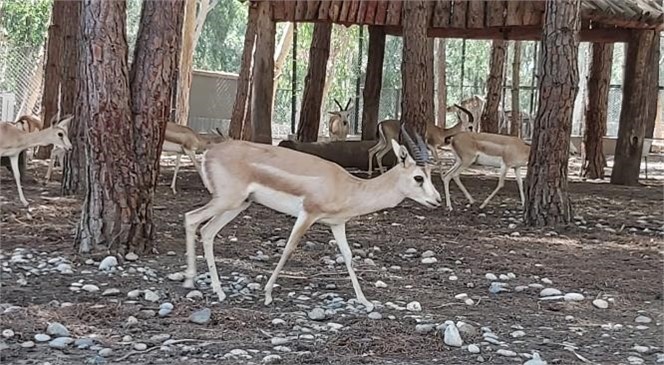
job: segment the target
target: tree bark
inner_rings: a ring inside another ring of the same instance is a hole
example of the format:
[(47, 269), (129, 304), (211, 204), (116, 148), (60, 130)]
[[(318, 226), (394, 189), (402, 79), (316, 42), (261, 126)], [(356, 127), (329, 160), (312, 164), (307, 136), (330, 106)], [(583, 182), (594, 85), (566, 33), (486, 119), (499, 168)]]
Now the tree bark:
[(250, 4), (248, 12), (248, 21), (245, 33), (244, 46), (242, 55), (242, 59), (233, 109), (229, 129), (229, 136), (234, 139), (240, 139), (242, 135), (243, 126), (245, 122), (250, 124), (250, 119), (245, 119), (250, 99), (248, 96), (251, 85), (251, 73), (253, 65), (253, 57), (256, 35), (256, 26), (257, 12), (254, 4)]
[(577, 60), (579, 43), (580, 15), (580, 0), (546, 1), (542, 42), (542, 60), (540, 64), (541, 76), (539, 86), (539, 108), (535, 122), (526, 180), (526, 197), (524, 213), (524, 222), (532, 226), (551, 225), (570, 222), (572, 215), (572, 209), (568, 194), (567, 171), (574, 99), (578, 91), (579, 74)]
[(365, 83), (363, 93), (362, 132), (362, 140), (375, 140), (377, 131), (377, 126), (379, 114), (380, 96), (382, 85), (383, 68), (385, 48), (386, 35), (383, 28), (376, 26), (369, 26), (369, 39)]
[(648, 118), (655, 118), (648, 110), (649, 93), (653, 91), (652, 82), (658, 81), (648, 79), (651, 75), (649, 68), (653, 50), (652, 46), (656, 33), (649, 30), (642, 30), (632, 32), (631, 38), (627, 44), (623, 91), (623, 98), (614, 161), (610, 183), (618, 185), (637, 185), (639, 177), (643, 143), (647, 126), (649, 122)]
[(182, 43), (181, 43), (178, 72), (177, 92), (176, 103), (176, 123), (183, 125), (188, 125), (189, 101), (190, 91), (192, 79), (193, 63), (193, 56), (195, 49), (194, 43), (196, 27), (196, 6), (197, 0), (185, 0), (184, 21), (181, 31)]
[(274, 84), (275, 86), (273, 92), (272, 101), (273, 107), (275, 102), (278, 82), (283, 72), (283, 68), (292, 45), (293, 41), (294, 27), (294, 23), (287, 23), (286, 27), (287, 27), (281, 39), (278, 44), (275, 54), (275, 67)]
[(438, 39), (437, 50), (437, 59), (436, 57), (437, 65), (437, 100), (438, 104), (436, 125), (445, 128), (446, 124), (447, 97), (446, 88), (446, 42), (444, 38)]
[(606, 165), (606, 159), (603, 152), (603, 137), (606, 135), (610, 80), (614, 45), (610, 43), (594, 43), (592, 46), (592, 58), (588, 86), (588, 105), (586, 111), (586, 119), (584, 136), (585, 160), (583, 163), (583, 176), (592, 179), (604, 179), (604, 168)]
[(321, 116), (321, 106), (326, 76), (326, 71), (327, 63), (330, 51), (330, 45), (332, 25), (329, 23), (315, 23), (314, 30), (309, 55), (308, 71), (305, 80), (300, 117), (297, 132), (297, 141), (304, 142), (316, 142), (318, 135)]
[(427, 42), (428, 8), (426, 2), (422, 0), (403, 1), (402, 8), (403, 40), (403, 52), (401, 72), (403, 89), (401, 121), (407, 126), (410, 132), (416, 133), (425, 138), (427, 121), (434, 121), (433, 99), (432, 95), (433, 75), (431, 74), (433, 67), (429, 67), (429, 63), (432, 63), (432, 52)]
[(487, 82), (487, 92), (486, 103), (481, 118), (480, 128), (481, 132), (490, 133), (498, 133), (500, 121), (499, 109), (502, 96), (502, 87), (504, 76), (504, 69), (506, 50), (506, 42), (503, 40), (495, 40), (492, 42), (490, 66), (490, 73)]
[[(63, 60), (62, 54), (63, 42), (63, 33), (69, 20), (64, 18), (66, 5), (67, 0), (57, 0), (53, 2), (51, 19), (51, 23), (48, 30), (46, 58), (44, 76), (44, 86), (42, 96), (42, 117), (43, 127), (46, 128), (50, 126), (51, 119), (58, 114), (58, 110), (59, 92), (62, 80)], [(46, 159), (50, 157), (52, 145), (38, 147), (35, 158), (40, 159)]]
[(512, 114), (510, 129), (510, 135), (519, 137), (521, 134), (521, 123), (522, 125), (520, 107), (520, 79), (521, 57), (521, 41), (515, 41), (514, 44), (512, 70), (511, 107), (511, 116)]
[(661, 39), (659, 36), (655, 36), (652, 48), (652, 56), (649, 67), (650, 75), (647, 79), (651, 81), (652, 89), (648, 96), (648, 115), (646, 119), (647, 122), (645, 136), (647, 138), (653, 138), (657, 116), (658, 103), (659, 97), (660, 59), (660, 45)]
[[(64, 40), (63, 47), (64, 63), (61, 105), (61, 113), (75, 115), (70, 123), (68, 133), (73, 148), (65, 155), (61, 185), (61, 195), (68, 195), (78, 194), (85, 190), (85, 167), (86, 163), (85, 150), (85, 122), (80, 118), (81, 112), (81, 107), (84, 102), (85, 95), (78, 91), (82, 83), (78, 83), (78, 73), (81, 32), (81, 0), (66, 1), (65, 17), (71, 26), (64, 27)], [(80, 94), (81, 102), (76, 102)]]
[(252, 141), (261, 143), (272, 144), (272, 132), (271, 128), (272, 114), (272, 99), (274, 84), (274, 55), (276, 30), (276, 26), (270, 17), (270, 2), (259, 2), (257, 10), (256, 47), (252, 75), (253, 80), (252, 84), (251, 101), (251, 127)]
[(166, 123), (170, 117), (173, 73), (178, 63), (177, 46), (181, 32), (180, 21), (183, 10), (183, 0), (165, 2), (154, 0), (145, 0), (143, 4), (134, 61), (130, 75), (126, 61), (128, 49), (125, 34), (125, 1), (108, 1), (84, 0), (83, 9), (84, 38), (88, 41), (82, 51), (79, 79), (85, 86), (87, 103), (83, 105), (81, 118), (87, 122), (86, 145), (88, 186), (75, 241), (75, 248), (82, 253), (98, 250), (104, 250), (122, 255), (128, 252), (145, 253), (153, 249), (154, 230), (152, 210), (152, 201), (159, 165), (159, 157)]

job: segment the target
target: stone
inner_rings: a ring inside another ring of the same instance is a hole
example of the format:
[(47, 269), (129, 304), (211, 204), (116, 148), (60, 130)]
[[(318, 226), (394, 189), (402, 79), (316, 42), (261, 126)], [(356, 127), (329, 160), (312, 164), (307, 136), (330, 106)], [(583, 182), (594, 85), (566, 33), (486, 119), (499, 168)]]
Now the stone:
[(406, 309), (409, 311), (413, 311), (417, 312), (422, 311), (422, 307), (420, 303), (416, 301), (412, 301), (406, 305)]
[(421, 255), (422, 258), (428, 258), (433, 257), (435, 256), (435, 252), (431, 251), (432, 250), (428, 250), (424, 252)]
[(463, 345), (463, 341), (461, 337), (457, 327), (453, 322), (449, 322), (444, 331), (443, 338), (445, 344), (449, 346), (456, 347), (460, 347)]
[(204, 308), (202, 309), (194, 312), (189, 318), (190, 321), (197, 324), (205, 324), (209, 322), (211, 317), (211, 310), (208, 308)]
[(46, 342), (50, 340), (52, 338), (48, 335), (44, 334), (36, 334), (34, 337), (35, 341), (38, 342)]
[(551, 280), (548, 278), (543, 278), (541, 279), (542, 283), (543, 283), (547, 285), (551, 285), (553, 284), (552, 280)]
[(121, 292), (119, 289), (115, 288), (108, 288), (110, 289), (106, 289), (102, 294), (102, 296), (112, 296), (120, 294)]
[(113, 350), (110, 348), (103, 348), (98, 351), (98, 355), (104, 357), (108, 357), (112, 355), (113, 354)]
[(428, 258), (423, 258), (421, 261), (422, 264), (432, 264), (437, 262), (438, 260), (434, 257), (426, 257)]
[(553, 288), (545, 288), (540, 291), (540, 295), (541, 297), (558, 296), (562, 295), (562, 293), (560, 290)]
[(332, 330), (336, 330), (335, 331), (340, 329), (343, 328), (343, 325), (338, 323), (332, 322), (330, 322), (327, 324)]
[(141, 292), (140, 290), (136, 289), (137, 290), (133, 290), (127, 293), (127, 297), (131, 299), (135, 299), (139, 297)]
[(229, 352), (229, 353), (234, 356), (241, 356), (248, 355), (248, 352), (244, 350), (240, 349), (234, 349)]
[(85, 284), (87, 285), (83, 285), (81, 289), (88, 292), (92, 293), (97, 292), (100, 290), (98, 286), (91, 284)]
[(409, 248), (404, 252), (407, 254), (413, 254), (417, 253), (417, 249), (413, 248)]
[(145, 290), (144, 293), (144, 298), (146, 301), (153, 302), (157, 302), (160, 298), (160, 296), (155, 292), (151, 290)]
[(66, 263), (61, 263), (55, 268), (62, 274), (73, 274), (73, 271), (71, 265)]
[(468, 353), (476, 354), (480, 353), (480, 347), (474, 344), (469, 344), (467, 350), (470, 352)]
[(517, 353), (513, 351), (504, 349), (498, 349), (496, 352), (496, 354), (507, 357), (513, 357), (517, 356)]
[(147, 345), (144, 343), (135, 343), (133, 346), (134, 350), (139, 351), (143, 351), (147, 349)]
[(189, 299), (202, 299), (203, 297), (203, 293), (197, 290), (193, 290), (188, 293), (187, 292), (186, 298)]
[(126, 324), (127, 326), (131, 326), (137, 324), (139, 322), (137, 318), (133, 316), (129, 316), (127, 319)]
[(578, 293), (566, 293), (564, 296), (564, 300), (567, 301), (583, 301), (585, 298), (582, 294)]
[(526, 290), (530, 287), (521, 285), (520, 286), (516, 286), (514, 289), (515, 292), (521, 292)]
[(468, 296), (466, 293), (461, 293), (456, 295), (455, 294), (455, 299), (464, 300), (469, 297)]
[(635, 318), (634, 322), (637, 323), (643, 324), (647, 324), (652, 322), (652, 319), (648, 317), (641, 315), (640, 315)]
[(271, 340), (271, 344), (274, 346), (284, 345), (290, 343), (290, 340), (286, 338), (280, 337), (273, 337)]
[(501, 281), (506, 281), (510, 280), (509, 276), (508, 276), (505, 274), (501, 274), (500, 273), (499, 278)]
[(325, 312), (322, 308), (318, 307), (316, 307), (307, 313), (307, 316), (311, 319), (317, 321), (321, 321), (325, 319), (326, 317)]
[(603, 309), (607, 309), (609, 305), (608, 306), (608, 302), (602, 299), (594, 299), (592, 303), (596, 308)]
[(5, 338), (9, 339), (13, 337), (14, 337), (15, 334), (13, 330), (11, 329), (6, 329), (2, 331), (2, 336)]
[(634, 345), (633, 348), (636, 351), (640, 353), (644, 353), (644, 354), (649, 352), (650, 350), (651, 349), (647, 346)]
[(118, 265), (117, 257), (113, 256), (107, 256), (107, 257), (103, 259), (100, 263), (99, 268), (99, 270), (106, 271), (107, 271), (114, 267)]
[(478, 332), (476, 328), (470, 324), (463, 322), (460, 321), (456, 323), (457, 328), (462, 338), (469, 339), (474, 337), (478, 335)]
[(172, 335), (165, 333), (162, 334), (160, 334), (154, 335), (150, 337), (150, 341), (154, 343), (160, 343), (170, 339)]
[(282, 319), (278, 318), (276, 318), (272, 320), (272, 325), (278, 326), (285, 325), (286, 325), (286, 321)]
[(507, 292), (509, 291), (507, 283), (499, 282), (492, 282), (489, 288), (489, 292), (493, 294), (497, 294), (503, 292)]
[(63, 349), (74, 342), (74, 339), (70, 337), (59, 337), (54, 339), (49, 342), (49, 347), (55, 348), (58, 349)]
[(87, 349), (94, 345), (94, 340), (90, 338), (79, 338), (81, 339), (76, 339), (74, 342), (74, 346), (75, 346), (79, 349)]
[(525, 336), (525, 332), (521, 330), (516, 330), (518, 331), (515, 331), (510, 334), (512, 338), (517, 338)]
[(387, 288), (387, 284), (382, 281), (378, 280), (379, 281), (376, 281), (374, 285), (376, 286), (374, 287), (381, 288)]
[(485, 273), (485, 278), (492, 281), (498, 280), (498, 278), (495, 274), (491, 273), (487, 273), (486, 275)]
[(172, 281), (183, 281), (185, 278), (184, 274), (180, 272), (175, 272), (177, 273), (172, 273), (167, 276), (168, 279)]
[(532, 358), (524, 363), (523, 365), (547, 365), (547, 362), (542, 360), (539, 354), (539, 353), (534, 352), (536, 353), (533, 353)]
[(272, 348), (276, 351), (282, 352), (286, 352), (287, 353), (292, 351), (293, 350), (289, 347), (285, 346), (276, 346)]
[(53, 322), (48, 324), (46, 332), (49, 335), (57, 337), (67, 337), (69, 336), (69, 332), (67, 328), (63, 325), (57, 322)]
[(382, 314), (375, 311), (368, 314), (368, 318), (374, 320), (379, 320), (383, 318)]
[(23, 342), (19, 345), (23, 348), (31, 348), (35, 347), (35, 342), (31, 341), (26, 341), (24, 342)]
[(627, 359), (628, 363), (631, 365), (640, 365), (645, 363), (645, 361), (641, 358), (637, 356), (629, 356)]
[(415, 328), (416, 333), (423, 334), (427, 334), (433, 332), (435, 329), (435, 325), (433, 324), (417, 324)]
[(128, 261), (134, 261), (138, 260), (138, 256), (137, 254), (133, 252), (130, 252), (125, 255), (125, 259)]
[(264, 356), (261, 362), (264, 364), (277, 364), (281, 363), (282, 359), (282, 357), (278, 355), (274, 354)]

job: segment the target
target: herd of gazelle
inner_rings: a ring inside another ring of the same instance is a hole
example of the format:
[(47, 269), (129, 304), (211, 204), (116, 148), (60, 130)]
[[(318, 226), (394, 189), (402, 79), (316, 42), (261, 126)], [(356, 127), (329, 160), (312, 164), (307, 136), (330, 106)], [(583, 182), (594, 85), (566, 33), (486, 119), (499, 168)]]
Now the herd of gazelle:
[[(474, 163), (500, 166), (500, 174), (498, 186), (483, 203), (483, 208), (503, 186), (507, 169), (514, 169), (523, 205), (524, 199), (520, 170), (528, 161), (530, 146), (516, 137), (465, 131), (462, 120), (452, 128), (444, 129), (428, 123), (424, 139), (417, 134), (414, 141), (399, 121), (387, 120), (378, 124), (379, 141), (369, 152), (369, 164), (377, 153), (381, 175), (371, 179), (357, 178), (338, 165), (313, 155), (276, 146), (227, 139), (220, 133), (212, 137), (204, 136), (187, 127), (172, 123), (168, 123), (163, 150), (178, 153), (177, 167), (181, 153), (191, 158), (212, 198), (207, 204), (185, 214), (187, 265), (184, 287), (193, 287), (196, 270), (195, 240), (198, 227), (204, 223), (200, 230), (201, 239), (213, 289), (221, 302), (225, 299), (217, 271), (213, 249), (213, 241), (219, 231), (254, 202), (297, 218), (280, 259), (265, 287), (265, 305), (272, 303), (272, 291), (278, 275), (306, 231), (315, 223), (321, 223), (330, 227), (345, 263), (358, 301), (370, 312), (375, 307), (364, 295), (352, 266), (352, 253), (346, 238), (345, 225), (352, 218), (396, 206), (405, 199), (409, 198), (429, 208), (441, 206), (442, 199), (432, 182), (432, 166), (438, 158), (436, 148), (446, 145), (450, 146), (456, 158), (453, 167), (441, 175), (444, 185), (447, 209), (452, 209), (449, 194), (449, 181), (454, 180), (472, 205), (473, 199), (459, 179), (460, 173)], [(27, 122), (0, 123), (0, 155), (10, 158), (21, 202), (28, 205), (22, 193), (17, 157), (23, 150), (36, 146), (54, 144), (52, 159), (72, 147), (66, 132), (72, 117), (68, 115), (53, 122), (49, 128), (42, 129)], [(397, 164), (385, 173), (380, 159), (391, 149), (397, 157)], [(332, 114), (347, 128), (347, 119), (350, 102), (344, 108), (337, 102), (341, 111)], [(456, 105), (468, 117), (467, 129), (471, 130), (475, 121), (472, 113), (462, 106)], [(194, 153), (205, 149), (200, 168), (196, 162)], [(175, 175), (171, 187), (175, 193)], [(398, 140), (405, 140), (405, 145), (399, 144)]]

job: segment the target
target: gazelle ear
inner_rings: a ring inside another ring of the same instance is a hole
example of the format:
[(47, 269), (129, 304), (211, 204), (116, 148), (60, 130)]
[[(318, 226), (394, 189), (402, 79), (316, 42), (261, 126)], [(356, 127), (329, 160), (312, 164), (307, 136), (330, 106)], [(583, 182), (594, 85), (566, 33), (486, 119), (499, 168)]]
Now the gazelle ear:
[(406, 147), (402, 145), (399, 144), (396, 140), (392, 139), (391, 142), (393, 150), (398, 159), (398, 162), (403, 164), (404, 168), (412, 164), (414, 164), (414, 161), (410, 155)]

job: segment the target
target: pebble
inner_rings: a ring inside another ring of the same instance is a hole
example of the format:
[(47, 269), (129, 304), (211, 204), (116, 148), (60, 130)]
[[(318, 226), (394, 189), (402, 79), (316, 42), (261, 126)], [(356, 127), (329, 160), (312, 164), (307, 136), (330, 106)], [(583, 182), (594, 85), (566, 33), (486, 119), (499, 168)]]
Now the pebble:
[(157, 302), (160, 298), (160, 296), (158, 294), (151, 290), (145, 290), (144, 294), (144, 298), (146, 301), (153, 302)]
[(74, 345), (79, 349), (85, 349), (89, 348), (94, 345), (94, 340), (90, 338), (81, 338), (75, 340)]
[(131, 299), (135, 299), (139, 297), (141, 291), (136, 289), (137, 290), (133, 290), (127, 293), (127, 297)]
[(326, 317), (325, 311), (321, 308), (320, 307), (316, 307), (307, 313), (307, 316), (311, 319), (317, 321), (321, 321), (325, 319)]
[(49, 342), (49, 347), (60, 349), (63, 349), (74, 342), (74, 339), (70, 337), (59, 337), (54, 339)]
[(100, 290), (98, 286), (91, 284), (85, 284), (87, 285), (83, 285), (81, 289), (88, 292), (92, 293), (97, 292)]
[(375, 311), (368, 314), (368, 318), (374, 320), (379, 320), (383, 318), (382, 314)]
[(467, 305), (471, 306), (475, 304), (474, 300), (470, 298), (468, 298), (464, 300), (464, 303)]
[(156, 343), (160, 343), (165, 341), (171, 338), (171, 335), (166, 333), (162, 333), (164, 334), (160, 334), (154, 335), (150, 337), (150, 341)]
[(144, 343), (135, 343), (133, 346), (134, 350), (139, 351), (143, 351), (147, 349), (147, 345)]
[(540, 295), (541, 297), (556, 296), (562, 295), (561, 291), (557, 289), (553, 288), (545, 288), (540, 291)]
[(289, 347), (285, 346), (276, 346), (272, 348), (276, 351), (283, 352), (287, 352), (287, 353), (292, 351), (293, 350)]
[(57, 337), (67, 337), (69, 336), (69, 332), (67, 328), (63, 325), (57, 322), (53, 322), (48, 324), (46, 332), (49, 336), (50, 335)]
[(517, 338), (525, 336), (525, 332), (520, 330), (516, 330), (518, 331), (515, 331), (510, 334), (513, 338)]
[(271, 344), (274, 346), (284, 345), (290, 343), (290, 340), (286, 338), (280, 337), (273, 337), (271, 340)]
[(463, 341), (461, 337), (457, 327), (453, 322), (449, 322), (444, 331), (444, 343), (449, 346), (457, 347), (461, 347), (463, 345)]
[(14, 337), (15, 334), (13, 330), (11, 329), (6, 329), (2, 331), (2, 335), (3, 337), (8, 339)]
[(272, 325), (278, 326), (280, 325), (284, 325), (286, 324), (285, 320), (278, 318), (276, 318), (272, 320)]
[(98, 355), (104, 357), (108, 357), (112, 355), (113, 354), (113, 350), (110, 348), (103, 348), (98, 351)]
[(544, 284), (548, 285), (552, 285), (553, 284), (552, 280), (551, 280), (548, 278), (542, 278), (541, 280)]
[(35, 343), (32, 341), (26, 341), (22, 343), (19, 345), (23, 348), (31, 348), (35, 346)]
[(514, 289), (515, 292), (521, 292), (526, 290), (530, 287), (521, 285), (520, 286), (516, 286)]
[(99, 270), (106, 271), (118, 265), (117, 257), (113, 256), (107, 256), (107, 257), (103, 259), (100, 263), (99, 268)]
[(476, 336), (477, 334), (477, 329), (473, 326), (467, 323), (460, 321), (456, 323), (457, 328), (462, 337), (468, 339)]
[(119, 289), (115, 288), (108, 288), (110, 289), (106, 289), (102, 294), (102, 296), (111, 296), (120, 294), (121, 292)]
[(188, 293), (187, 292), (186, 298), (189, 299), (202, 299), (203, 297), (203, 293), (197, 290), (193, 290)]
[(48, 335), (44, 334), (36, 334), (34, 337), (35, 341), (38, 342), (45, 342), (50, 340), (52, 338)]
[(480, 352), (480, 347), (474, 344), (470, 344), (467, 349), (470, 353), (475, 354), (481, 353)]
[(533, 353), (532, 358), (524, 363), (523, 365), (547, 365), (547, 362), (542, 360), (539, 354), (540, 353)]
[(496, 351), (496, 354), (507, 357), (513, 357), (517, 356), (517, 353), (510, 350), (500, 349)]
[(412, 312), (421, 312), (422, 310), (422, 306), (419, 301), (418, 303), (414, 301), (407, 304), (406, 305), (406, 309)]
[(432, 264), (437, 262), (438, 260), (434, 257), (426, 257), (428, 258), (423, 258), (421, 261), (422, 264)]
[(634, 321), (636, 323), (647, 324), (652, 322), (652, 319), (648, 317), (641, 315), (640, 315), (636, 317)]
[(377, 281), (376, 281), (374, 285), (376, 286), (374, 287), (381, 288), (387, 288), (387, 284), (384, 282), (379, 280)]
[(138, 256), (137, 254), (133, 252), (129, 252), (129, 253), (125, 255), (125, 259), (128, 261), (134, 261), (138, 260)]
[(248, 352), (244, 350), (240, 349), (234, 349), (229, 352), (232, 355), (237, 356), (241, 356), (248, 355)]
[(276, 364), (281, 363), (282, 359), (282, 357), (278, 355), (274, 354), (273, 354), (265, 356), (262, 360), (262, 363), (265, 364)]
[(168, 279), (172, 281), (183, 281), (185, 277), (183, 273), (179, 272), (175, 272), (177, 273), (172, 273), (167, 276)]
[(627, 359), (630, 365), (640, 365), (645, 363), (643, 359), (639, 357), (635, 356), (629, 356)]
[(508, 284), (507, 283), (499, 282), (492, 282), (489, 288), (489, 292), (493, 294), (496, 294), (509, 291), (509, 289), (507, 289)]
[(127, 326), (131, 326), (139, 323), (137, 318), (133, 316), (129, 316), (127, 319), (126, 324)]
[(420, 334), (427, 334), (433, 332), (435, 329), (435, 325), (433, 324), (417, 324), (415, 328), (415, 331)]
[(407, 254), (413, 254), (417, 253), (417, 249), (413, 248), (409, 248), (404, 252)]
[(486, 275), (485, 273), (485, 278), (489, 280), (496, 281), (494, 280), (498, 280), (498, 278), (495, 274), (491, 273), (487, 273)]
[(421, 255), (422, 258), (428, 258), (433, 257), (435, 256), (435, 252), (431, 251), (432, 250), (428, 250), (424, 252)]
[(564, 296), (564, 300), (567, 301), (581, 301), (585, 299), (585, 298), (582, 294), (578, 293), (566, 293)]
[(509, 276), (505, 274), (500, 274), (499, 277), (499, 279), (503, 281), (507, 281), (510, 280)]
[(632, 348), (636, 351), (640, 353), (647, 353), (651, 350), (650, 349), (648, 346), (644, 346), (636, 345)]
[(343, 328), (343, 325), (338, 323), (332, 322), (330, 322), (327, 324), (332, 330), (336, 330), (335, 331), (340, 329)]
[(194, 323), (199, 324), (204, 324), (209, 322), (211, 317), (211, 310), (208, 308), (203, 308), (203, 309), (196, 311), (190, 316), (189, 320)]
[(607, 309), (609, 305), (608, 302), (602, 299), (594, 299), (592, 303), (594, 306), (600, 309)]
[(58, 265), (56, 269), (62, 274), (73, 274), (72, 268), (70, 264), (64, 263), (62, 263)]
[(160, 304), (160, 308), (158, 313), (160, 317), (164, 317), (170, 314), (172, 311), (174, 307), (172, 303), (167, 302)]

